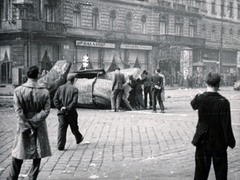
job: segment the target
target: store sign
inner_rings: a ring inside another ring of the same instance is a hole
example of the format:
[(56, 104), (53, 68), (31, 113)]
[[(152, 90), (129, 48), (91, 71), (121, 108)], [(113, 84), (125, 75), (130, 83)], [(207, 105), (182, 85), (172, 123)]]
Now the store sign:
[(152, 50), (152, 46), (141, 45), (127, 44), (121, 44), (120, 48), (125, 49), (130, 49), (145, 50)]
[(76, 46), (81, 46), (94, 47), (109, 48), (115, 48), (115, 44), (109, 43), (94, 42), (90, 41), (76, 41)]

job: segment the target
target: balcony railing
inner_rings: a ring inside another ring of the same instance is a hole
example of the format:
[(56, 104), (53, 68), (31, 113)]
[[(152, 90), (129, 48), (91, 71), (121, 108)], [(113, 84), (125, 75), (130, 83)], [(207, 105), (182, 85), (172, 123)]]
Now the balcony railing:
[(181, 4), (173, 3), (173, 8), (177, 10), (184, 11), (185, 11), (186, 7), (186, 5)]
[(167, 41), (172, 42), (178, 44), (190, 45), (194, 45), (203, 46), (205, 43), (205, 39), (201, 38), (193, 37), (180, 36), (170, 35), (160, 35), (159, 38), (160, 43), (162, 41)]
[(5, 20), (7, 21), (2, 21), (0, 27), (1, 27), (0, 31), (4, 32), (6, 31), (15, 32), (15, 31), (19, 32), (23, 31), (32, 32), (44, 32), (48, 33), (56, 32), (60, 33), (64, 31), (64, 26), (62, 23), (48, 22), (43, 21), (25, 20), (17, 20), (11, 21)]
[(158, 0), (158, 4), (162, 7), (172, 8), (171, 7), (171, 2), (164, 1), (162, 0)]
[(188, 11), (194, 13), (199, 13), (199, 8), (196, 7), (188, 6)]

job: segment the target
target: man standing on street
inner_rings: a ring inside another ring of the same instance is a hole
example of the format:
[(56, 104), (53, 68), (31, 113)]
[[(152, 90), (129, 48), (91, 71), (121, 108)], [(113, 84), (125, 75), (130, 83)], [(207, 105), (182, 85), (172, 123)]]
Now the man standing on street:
[(58, 140), (57, 147), (58, 145), (58, 150), (64, 150), (66, 142), (66, 136), (68, 125), (70, 125), (71, 130), (74, 136), (75, 136), (76, 142), (78, 144), (82, 142), (84, 138), (80, 132), (79, 133), (78, 120), (78, 114), (76, 110), (76, 107), (78, 99), (78, 90), (77, 88), (73, 86), (74, 80), (75, 79), (74, 75), (69, 74), (67, 77), (67, 83), (59, 87), (55, 93), (53, 101), (55, 106), (58, 110), (58, 118), (59, 122), (58, 131)]
[(114, 74), (112, 86), (111, 103), (111, 107), (112, 111), (118, 112), (119, 110), (122, 97), (123, 91), (123, 85), (126, 81), (124, 76), (125, 75), (120, 72), (120, 68), (118, 66), (117, 69), (116, 69)]
[(191, 101), (191, 105), (194, 110), (198, 110), (198, 115), (199, 117), (196, 132), (193, 138), (192, 142), (195, 147), (196, 145), (195, 162), (195, 175), (194, 180), (207, 180), (209, 173), (211, 165), (211, 160), (213, 163), (215, 174), (217, 180), (227, 180), (228, 163), (227, 158), (227, 150), (228, 146), (234, 149), (235, 145), (235, 139), (233, 134), (231, 122), (230, 105), (229, 101), (224, 97), (218, 93), (219, 85), (221, 78), (217, 73), (210, 73), (206, 74), (205, 81), (207, 85), (207, 90), (205, 93), (196, 95), (194, 99)]
[(151, 87), (151, 75), (145, 70), (143, 73), (142, 77), (142, 81), (144, 86), (144, 109), (147, 109), (147, 102), (149, 96), (149, 107), (151, 110), (152, 106), (152, 102)]
[(160, 77), (160, 69), (156, 69), (158, 70), (155, 70), (155, 74), (151, 77), (152, 89), (151, 88), (152, 94), (152, 98), (153, 108), (153, 112), (156, 113), (157, 111), (156, 112), (156, 108), (157, 100), (160, 106), (161, 112), (162, 113), (164, 113), (164, 107), (161, 97), (161, 93), (163, 85), (163, 79), (161, 75)]
[(51, 151), (48, 136), (47, 127), (45, 119), (46, 119), (50, 112), (50, 95), (47, 89), (37, 84), (37, 80), (39, 72), (39, 68), (36, 66), (32, 66), (27, 69), (26, 75), (28, 79), (26, 83), (16, 88), (14, 92), (14, 107), (17, 114), (17, 118), (18, 124), (12, 152), (12, 159), (10, 167), (9, 177), (6, 179), (13, 180), (17, 180), (22, 166), (23, 160), (28, 159), (33, 159), (32, 167), (28, 176), (30, 180), (36, 180), (38, 175), (41, 161), (41, 158), (51, 156)]

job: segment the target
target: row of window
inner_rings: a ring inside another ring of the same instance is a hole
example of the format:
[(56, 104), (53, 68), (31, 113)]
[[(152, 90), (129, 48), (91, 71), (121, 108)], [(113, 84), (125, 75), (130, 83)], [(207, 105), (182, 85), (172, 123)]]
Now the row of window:
[[(159, 34), (161, 35), (168, 34), (168, 16), (166, 15), (160, 15), (159, 18)], [(114, 10), (110, 12), (109, 17), (109, 30), (112, 31), (116, 31), (117, 25), (116, 19), (117, 19), (116, 11)], [(183, 34), (183, 25), (184, 25), (183, 21), (183, 17), (176, 17), (175, 24), (175, 35), (182, 36)], [(73, 11), (73, 27), (81, 27), (82, 22), (81, 11), (75, 11), (77, 10)], [(94, 29), (98, 29), (99, 23), (99, 12), (97, 8), (94, 8), (92, 12), (92, 28)], [(127, 32), (133, 32), (133, 24), (132, 19), (133, 21), (132, 15), (131, 13), (127, 13), (125, 21), (125, 28)], [(194, 37), (196, 36), (197, 26), (197, 20), (193, 19), (190, 19), (189, 26), (189, 35), (190, 37)], [(146, 34), (147, 32), (147, 17), (148, 16), (144, 15), (141, 18), (141, 34)]]

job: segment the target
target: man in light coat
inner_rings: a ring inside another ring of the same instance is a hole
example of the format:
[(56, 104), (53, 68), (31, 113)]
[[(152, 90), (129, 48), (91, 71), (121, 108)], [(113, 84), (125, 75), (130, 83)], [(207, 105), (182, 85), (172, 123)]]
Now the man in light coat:
[(36, 83), (39, 72), (38, 66), (33, 66), (28, 68), (26, 75), (27, 75), (28, 79), (26, 83), (16, 88), (14, 92), (14, 105), (15, 111), (17, 115), (17, 131), (14, 142), (12, 153), (12, 159), (10, 167), (9, 177), (6, 179), (17, 180), (20, 172), (22, 163), (24, 159), (33, 159), (33, 163), (29, 175), (29, 179), (32, 180), (38, 179), (37, 178), (41, 161), (40, 159), (51, 155), (51, 151), (48, 136), (46, 121), (46, 119), (50, 112), (50, 96), (48, 90)]
[(125, 75), (120, 72), (120, 68), (118, 66), (117, 69), (115, 71), (113, 79), (112, 88), (111, 101), (111, 105), (112, 111), (118, 112), (119, 110), (122, 97), (123, 91), (123, 86), (126, 81), (124, 76)]

